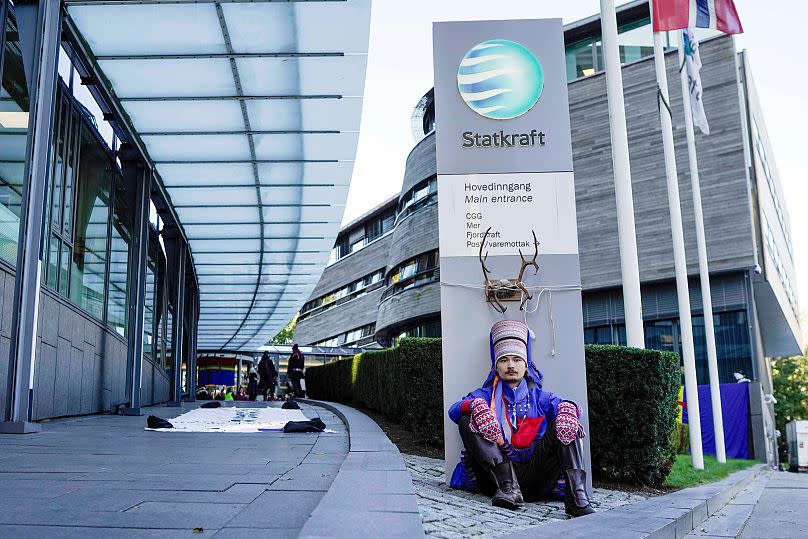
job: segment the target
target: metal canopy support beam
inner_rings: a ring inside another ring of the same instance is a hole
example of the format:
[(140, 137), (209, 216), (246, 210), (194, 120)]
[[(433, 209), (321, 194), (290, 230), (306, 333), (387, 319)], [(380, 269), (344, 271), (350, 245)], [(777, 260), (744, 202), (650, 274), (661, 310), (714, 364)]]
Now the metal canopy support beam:
[(197, 363), (196, 350), (197, 346), (196, 343), (198, 327), (198, 306), (199, 289), (194, 286), (189, 286), (187, 291), (188, 295), (187, 305), (188, 327), (187, 350), (186, 387), (188, 391), (188, 396), (185, 400), (191, 402), (195, 402), (196, 388), (196, 373)]
[(123, 144), (119, 151), (128, 200), (132, 202), (133, 214), (133, 235), (129, 259), (128, 336), (127, 363), (127, 380), (128, 406), (120, 410), (123, 415), (142, 415), (141, 406), (141, 387), (143, 352), (143, 338), (146, 285), (146, 271), (148, 248), (150, 197), (152, 173), (140, 159), (137, 150), (129, 144)]
[(169, 261), (168, 272), (169, 281), (174, 292), (174, 314), (171, 339), (172, 361), (173, 398), (166, 405), (176, 407), (181, 406), (182, 388), (182, 359), (185, 351), (183, 346), (185, 301), (185, 280), (186, 246), (176, 226), (167, 227), (164, 231), (165, 242), (167, 249), (167, 257)]
[(20, 41), (29, 92), (29, 135), (26, 150), (28, 157), (25, 168), (25, 179), (22, 196), (12, 322), (6, 409), (4, 420), (0, 425), (0, 433), (27, 433), (42, 430), (39, 426), (32, 423), (35, 358), (38, 343), (37, 328), (42, 266), (41, 260), (47, 173), (53, 108), (55, 103), (55, 79), (59, 45), (60, 13), (59, 0), (19, 0), (15, 3)]

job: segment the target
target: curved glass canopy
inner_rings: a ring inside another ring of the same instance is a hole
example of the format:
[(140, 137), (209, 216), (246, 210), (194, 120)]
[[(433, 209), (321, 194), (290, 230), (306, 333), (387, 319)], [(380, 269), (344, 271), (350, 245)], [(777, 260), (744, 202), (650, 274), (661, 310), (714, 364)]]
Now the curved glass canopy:
[(145, 148), (170, 197), (189, 242), (201, 290), (198, 349), (254, 349), (266, 343), (292, 318), (308, 297), (325, 266), (341, 221), (355, 157), (362, 104), (369, 30), (370, 0), (276, 1), (185, 0), (67, 0), (68, 15), (84, 39)]

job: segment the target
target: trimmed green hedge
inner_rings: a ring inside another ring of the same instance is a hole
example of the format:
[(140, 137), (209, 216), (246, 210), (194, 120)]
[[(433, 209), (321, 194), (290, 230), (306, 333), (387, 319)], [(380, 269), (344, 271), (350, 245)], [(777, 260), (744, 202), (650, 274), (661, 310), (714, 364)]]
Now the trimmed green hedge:
[[(650, 485), (663, 484), (676, 455), (671, 443), (677, 411), (677, 395), (680, 377), (678, 356), (674, 353), (613, 346), (588, 345), (586, 349), (586, 357), (593, 473), (600, 479), (622, 481)], [(401, 339), (395, 348), (364, 352), (356, 357), (305, 370), (307, 392), (312, 398), (359, 405), (384, 414), (400, 423), (404, 428), (419, 435), (427, 444), (442, 444), (443, 422), (441, 339)]]
[(406, 429), (417, 434), (427, 443), (441, 446), (443, 438), (443, 413), (441, 340), (425, 338), (401, 338), (395, 348), (365, 352), (356, 356), (351, 360), (344, 360), (306, 369), (306, 391), (311, 398), (359, 405), (381, 413), (397, 421)]
[(650, 485), (661, 485), (667, 476), (675, 459), (676, 451), (671, 442), (677, 414), (677, 396), (680, 383), (679, 357), (676, 353), (614, 346), (587, 345), (586, 358), (593, 474), (601, 478)]

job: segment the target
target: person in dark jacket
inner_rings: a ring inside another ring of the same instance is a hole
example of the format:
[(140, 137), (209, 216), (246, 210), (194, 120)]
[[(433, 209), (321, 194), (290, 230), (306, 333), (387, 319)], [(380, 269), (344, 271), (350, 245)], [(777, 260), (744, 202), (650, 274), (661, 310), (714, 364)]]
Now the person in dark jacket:
[(260, 378), (259, 393), (263, 395), (265, 401), (275, 398), (275, 386), (277, 378), (277, 371), (275, 367), (274, 362), (266, 351), (262, 355), (258, 368), (258, 373)]
[(530, 331), (527, 325), (518, 320), (502, 320), (491, 328), (490, 344), (492, 367), (484, 384), (450, 407), (449, 416), (458, 425), (465, 451), (452, 477), (451, 486), (492, 496), (492, 505), (514, 510), (527, 500), (546, 499), (552, 495), (560, 480), (564, 481), (565, 511), (573, 517), (593, 513), (586, 491), (586, 476), (581, 439), (585, 434), (579, 420), (582, 411), (578, 405), (543, 389), (541, 374), (531, 359), (529, 340)]
[(305, 356), (299, 349), (298, 344), (293, 344), (292, 353), (288, 361), (287, 371), (287, 375), (293, 386), (293, 397), (304, 397), (300, 382), (304, 377)]
[(250, 369), (248, 376), (248, 385), (247, 389), (248, 399), (251, 401), (255, 401), (258, 393), (258, 383), (259, 375), (254, 367)]

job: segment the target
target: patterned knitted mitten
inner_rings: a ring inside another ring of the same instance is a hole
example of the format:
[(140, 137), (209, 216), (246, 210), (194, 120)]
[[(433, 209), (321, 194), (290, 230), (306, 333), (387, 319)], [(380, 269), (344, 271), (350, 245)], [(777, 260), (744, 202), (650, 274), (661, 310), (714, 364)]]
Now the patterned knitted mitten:
[(496, 444), (502, 435), (501, 428), (494, 413), (486, 402), (480, 398), (476, 398), (470, 403), (471, 415), (470, 427), (473, 432), (478, 433), (486, 440)]
[(568, 445), (574, 441), (578, 432), (579, 425), (578, 418), (578, 412), (577, 405), (568, 401), (564, 401), (559, 404), (556, 419), (556, 428), (558, 440), (564, 445)]

